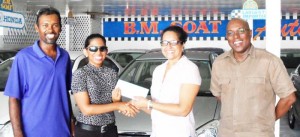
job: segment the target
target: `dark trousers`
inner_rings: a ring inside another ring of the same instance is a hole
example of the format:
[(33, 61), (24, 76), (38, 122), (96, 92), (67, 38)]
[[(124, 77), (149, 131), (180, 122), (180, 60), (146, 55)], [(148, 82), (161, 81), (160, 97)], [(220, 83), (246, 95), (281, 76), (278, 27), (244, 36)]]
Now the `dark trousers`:
[(107, 131), (104, 133), (102, 133), (98, 131), (91, 131), (85, 130), (76, 125), (75, 128), (75, 137), (118, 137), (118, 135), (117, 126), (112, 127)]

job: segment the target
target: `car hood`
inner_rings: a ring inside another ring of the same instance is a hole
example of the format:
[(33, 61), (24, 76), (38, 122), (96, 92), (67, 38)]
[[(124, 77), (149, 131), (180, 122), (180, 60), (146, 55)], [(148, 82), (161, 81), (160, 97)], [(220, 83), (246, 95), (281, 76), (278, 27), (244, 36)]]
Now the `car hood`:
[(10, 120), (9, 116), (8, 101), (8, 97), (4, 95), (4, 93), (2, 90), (0, 93), (0, 101), (1, 99), (0, 108), (1, 108), (0, 115), (0, 125), (2, 125), (6, 123), (6, 122)]
[[(141, 112), (135, 116), (137, 117), (131, 118), (127, 117), (116, 111), (115, 113), (116, 117), (116, 122), (118, 129), (119, 134), (128, 135), (147, 135), (151, 134), (151, 119), (150, 115), (146, 114), (147, 113)], [(210, 121), (213, 120), (216, 112), (217, 106), (217, 101), (215, 97), (210, 97), (198, 96), (193, 107), (193, 111), (195, 120), (195, 127), (196, 129)], [(127, 100), (122, 100), (125, 101)]]

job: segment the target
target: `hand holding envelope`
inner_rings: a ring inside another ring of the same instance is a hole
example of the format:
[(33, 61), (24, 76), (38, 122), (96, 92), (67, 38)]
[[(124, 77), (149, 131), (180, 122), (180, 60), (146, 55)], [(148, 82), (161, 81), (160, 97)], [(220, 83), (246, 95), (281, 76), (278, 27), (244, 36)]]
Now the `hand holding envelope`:
[(117, 83), (116, 88), (120, 88), (121, 90), (121, 95), (128, 98), (133, 99), (134, 99), (135, 96), (141, 96), (146, 98), (148, 94), (149, 90), (149, 89), (133, 84), (119, 79)]
[[(133, 100), (135, 100), (135, 96), (136, 97), (146, 98), (148, 94), (149, 90), (149, 89), (143, 87), (127, 82), (123, 80), (118, 80), (116, 87), (117, 89), (118, 87), (121, 91), (121, 95), (124, 97), (126, 97), (134, 101), (131, 101), (131, 103), (128, 103), (127, 106), (130, 107), (137, 112), (139, 108), (136, 106), (134, 105), (137, 105), (133, 103), (137, 103)], [(121, 113), (127, 116), (129, 115), (125, 112), (120, 111), (122, 112)]]

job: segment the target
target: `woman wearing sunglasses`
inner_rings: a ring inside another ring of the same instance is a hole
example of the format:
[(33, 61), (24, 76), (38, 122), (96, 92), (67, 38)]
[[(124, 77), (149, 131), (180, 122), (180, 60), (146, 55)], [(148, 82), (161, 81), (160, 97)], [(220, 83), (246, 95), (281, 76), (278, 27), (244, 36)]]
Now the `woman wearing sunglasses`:
[(119, 89), (114, 89), (118, 79), (118, 75), (116, 71), (109, 67), (103, 66), (103, 63), (108, 51), (105, 38), (99, 34), (92, 34), (88, 36), (85, 42), (85, 46), (83, 52), (88, 57), (89, 63), (81, 68), (75, 71), (73, 75), (71, 88), (73, 93), (74, 93), (74, 97), (79, 109), (79, 114), (76, 118), (77, 122), (75, 128), (75, 137), (118, 137), (117, 127), (115, 125), (115, 118), (114, 111), (117, 110), (127, 116), (132, 117), (139, 111), (135, 107), (125, 102), (121, 102), (121, 94)]
[(151, 96), (152, 100), (148, 100), (142, 97), (136, 97), (136, 101), (133, 101), (134, 105), (139, 108), (151, 114), (152, 124), (152, 132), (151, 137), (195, 137), (194, 118), (192, 108), (197, 94), (200, 88), (201, 80), (200, 73), (197, 66), (192, 62), (183, 54), (184, 48), (184, 44), (186, 43), (188, 35), (181, 27), (177, 26), (171, 26), (163, 30), (161, 34), (161, 49), (163, 54), (167, 60), (166, 62), (156, 67), (153, 73), (152, 83), (151, 88)]

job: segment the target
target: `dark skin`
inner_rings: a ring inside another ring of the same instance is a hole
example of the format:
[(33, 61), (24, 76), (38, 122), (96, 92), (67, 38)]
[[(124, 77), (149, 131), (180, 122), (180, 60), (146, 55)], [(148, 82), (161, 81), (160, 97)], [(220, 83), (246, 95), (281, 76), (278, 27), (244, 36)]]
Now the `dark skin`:
[[(39, 46), (44, 53), (48, 56), (55, 60), (57, 55), (56, 46), (56, 42), (58, 38), (61, 31), (61, 28), (59, 18), (56, 14), (52, 14), (48, 15), (44, 15), (40, 16), (38, 23), (39, 24), (35, 24), (35, 28), (37, 33), (38, 31), (40, 37)], [(20, 100), (16, 98), (12, 97), (9, 97), (9, 109), (10, 117), (15, 137), (22, 137), (24, 136), (22, 124), (21, 119), (22, 121), (21, 112), (21, 107)], [(71, 120), (71, 133), (73, 137), (75, 133), (74, 130), (75, 121)]]
[(21, 115), (20, 117), (21, 111), (21, 107), (19, 99), (11, 97), (9, 97), (9, 109), (10, 121), (11, 119), (12, 126), (14, 133), (14, 137), (22, 137), (24, 136), (23, 133), (21, 121)]
[[(250, 31), (248, 23), (246, 21), (239, 19), (233, 19), (228, 23), (227, 28), (227, 32), (230, 31), (237, 33), (231, 36), (227, 35), (228, 42), (233, 51), (234, 56), (237, 61), (239, 62), (243, 62), (247, 57), (250, 50), (252, 44), (251, 43), (252, 32)], [(290, 108), (292, 104), (296, 101), (296, 97), (294, 93), (294, 92), (287, 96), (288, 97), (280, 98), (275, 108), (275, 110), (276, 120), (280, 118), (286, 114)], [(239, 34), (235, 31), (239, 29), (240, 28), (245, 28), (246, 30), (247, 31), (243, 34)], [(217, 97), (218, 100), (221, 101), (221, 96)]]

